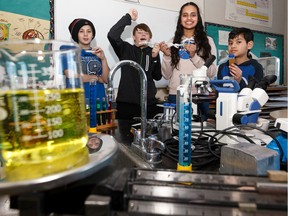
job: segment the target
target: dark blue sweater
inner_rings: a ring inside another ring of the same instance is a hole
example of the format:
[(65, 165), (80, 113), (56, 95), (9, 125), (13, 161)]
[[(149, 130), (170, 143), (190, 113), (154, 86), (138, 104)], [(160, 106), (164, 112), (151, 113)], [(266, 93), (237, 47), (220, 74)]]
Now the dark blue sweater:
[[(248, 85), (249, 77), (250, 76), (254, 77), (257, 81), (260, 81), (263, 77), (263, 68), (261, 64), (256, 60), (255, 59), (251, 59), (239, 65), (237, 65), (242, 71), (242, 79), (240, 83), (239, 82), (240, 88), (240, 90), (244, 88)], [(227, 60), (227, 62), (220, 65), (218, 69), (217, 78), (218, 79), (222, 80), (223, 79), (229, 79), (229, 77), (232, 77), (229, 70), (229, 63)]]

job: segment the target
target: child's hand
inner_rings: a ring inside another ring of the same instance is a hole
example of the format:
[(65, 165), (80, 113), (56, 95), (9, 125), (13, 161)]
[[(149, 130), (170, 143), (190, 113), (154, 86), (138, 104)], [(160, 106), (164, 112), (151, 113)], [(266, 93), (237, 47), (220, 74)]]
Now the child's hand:
[(160, 44), (159, 43), (155, 43), (153, 48), (152, 51), (152, 57), (154, 58), (158, 56), (160, 49)]
[(190, 58), (194, 57), (194, 56), (196, 52), (197, 46), (194, 44), (185, 44), (184, 47), (189, 53), (190, 54)]
[(102, 60), (104, 60), (106, 58), (104, 52), (100, 47), (97, 47), (92, 49), (97, 57), (98, 57)]
[(242, 72), (240, 68), (235, 64), (231, 64), (233, 65), (229, 66), (230, 74), (234, 77), (234, 81), (235, 79), (239, 84), (242, 78)]
[(138, 11), (137, 10), (132, 8), (132, 9), (129, 10), (129, 15), (131, 16), (131, 20), (134, 21), (136, 21), (138, 17)]
[(160, 50), (162, 51), (165, 56), (171, 56), (171, 51), (167, 44), (164, 42), (162, 42), (158, 45), (160, 46)]

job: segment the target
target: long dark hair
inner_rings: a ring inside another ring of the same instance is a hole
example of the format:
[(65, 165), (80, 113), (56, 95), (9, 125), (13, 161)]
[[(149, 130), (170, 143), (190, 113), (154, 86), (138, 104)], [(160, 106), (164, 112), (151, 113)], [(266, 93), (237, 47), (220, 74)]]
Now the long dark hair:
[[(197, 10), (198, 22), (195, 28), (195, 34), (194, 38), (195, 42), (197, 45), (197, 51), (196, 49), (197, 54), (201, 57), (206, 61), (211, 54), (211, 46), (210, 46), (208, 38), (203, 26), (202, 19), (198, 5), (192, 2), (188, 2), (183, 5), (182, 6), (179, 12), (176, 30), (175, 33), (173, 43), (181, 43), (181, 39), (184, 33), (183, 27), (181, 24), (181, 17), (183, 10), (183, 8), (190, 5), (195, 7)], [(178, 49), (174, 47), (171, 47), (171, 60), (172, 58), (171, 64), (172, 66), (177, 68), (180, 60), (180, 58), (178, 54)]]

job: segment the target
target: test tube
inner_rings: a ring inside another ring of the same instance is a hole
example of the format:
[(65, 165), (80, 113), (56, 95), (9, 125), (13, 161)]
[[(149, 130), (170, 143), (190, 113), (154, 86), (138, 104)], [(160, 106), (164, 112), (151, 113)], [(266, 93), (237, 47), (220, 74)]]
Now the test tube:
[(89, 132), (97, 132), (96, 126), (97, 127), (96, 110), (96, 87), (97, 83), (96, 79), (92, 79), (90, 82), (90, 114), (90, 127)]
[(100, 98), (97, 98), (96, 101), (96, 107), (97, 119), (98, 125), (102, 125), (102, 122), (101, 119), (102, 121), (101, 114), (98, 112), (101, 111), (101, 105)]
[[(107, 116), (107, 123), (110, 124), (111, 122), (112, 114), (110, 111)], [(109, 96), (108, 98), (108, 110), (111, 110), (112, 108), (112, 102), (113, 101), (109, 100)]]
[[(107, 110), (106, 98), (104, 96), (102, 99), (102, 110), (105, 111)], [(103, 113), (102, 116), (102, 122), (105, 126), (107, 119), (107, 113)]]
[(235, 63), (235, 55), (233, 54), (229, 54), (229, 66), (230, 66)]

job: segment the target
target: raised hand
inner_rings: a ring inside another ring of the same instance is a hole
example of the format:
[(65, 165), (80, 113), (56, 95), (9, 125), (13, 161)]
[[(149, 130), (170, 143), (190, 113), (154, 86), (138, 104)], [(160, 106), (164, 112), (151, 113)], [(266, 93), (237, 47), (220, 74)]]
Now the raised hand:
[(136, 9), (132, 8), (129, 10), (129, 15), (131, 16), (131, 20), (134, 21), (136, 21), (138, 17), (138, 11)]

